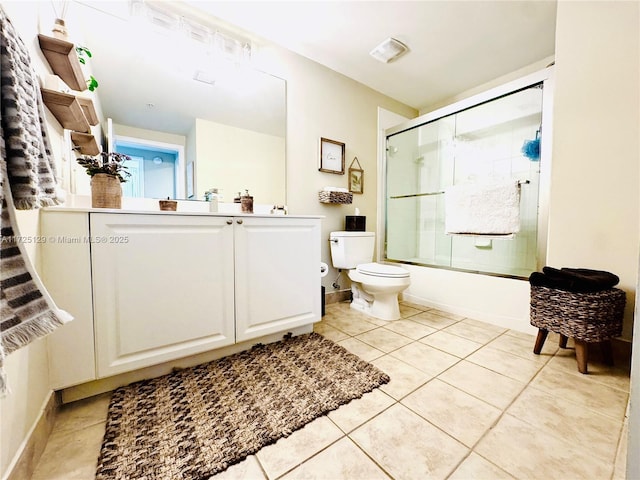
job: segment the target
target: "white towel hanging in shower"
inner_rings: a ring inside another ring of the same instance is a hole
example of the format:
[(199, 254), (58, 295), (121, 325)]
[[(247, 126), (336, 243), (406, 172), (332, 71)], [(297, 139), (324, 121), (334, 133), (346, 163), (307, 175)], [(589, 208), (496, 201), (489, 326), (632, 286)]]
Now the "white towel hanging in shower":
[(482, 184), (466, 184), (450, 186), (445, 189), (445, 233), (450, 234), (485, 235), (511, 235), (520, 231), (520, 183), (516, 180), (511, 180), (500, 183)]

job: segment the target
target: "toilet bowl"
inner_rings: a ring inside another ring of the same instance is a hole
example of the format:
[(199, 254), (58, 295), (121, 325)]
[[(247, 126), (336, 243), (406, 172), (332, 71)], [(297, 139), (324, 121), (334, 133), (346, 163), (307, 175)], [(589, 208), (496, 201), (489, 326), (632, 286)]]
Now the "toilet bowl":
[(398, 294), (410, 286), (410, 275), (408, 271), (400, 267), (376, 263), (359, 264), (355, 269), (349, 270), (348, 275), (352, 282), (352, 293), (353, 297), (350, 307), (376, 318), (384, 320), (395, 320), (400, 318), (400, 314), (398, 302)]
[(352, 283), (352, 298), (351, 307), (371, 316), (384, 320), (395, 320), (400, 318), (398, 299), (398, 294), (410, 286), (410, 275), (407, 270), (398, 266), (372, 262), (375, 243), (375, 232), (338, 231), (331, 233), (329, 239), (333, 266), (338, 269), (348, 270), (348, 275)]

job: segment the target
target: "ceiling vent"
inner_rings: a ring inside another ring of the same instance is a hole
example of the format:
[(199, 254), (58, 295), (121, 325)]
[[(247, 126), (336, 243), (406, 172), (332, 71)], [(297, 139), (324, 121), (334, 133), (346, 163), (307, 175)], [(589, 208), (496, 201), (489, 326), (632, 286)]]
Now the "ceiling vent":
[(396, 59), (401, 56), (409, 50), (408, 47), (401, 42), (393, 38), (389, 37), (371, 51), (370, 55), (376, 59), (384, 63), (388, 63)]

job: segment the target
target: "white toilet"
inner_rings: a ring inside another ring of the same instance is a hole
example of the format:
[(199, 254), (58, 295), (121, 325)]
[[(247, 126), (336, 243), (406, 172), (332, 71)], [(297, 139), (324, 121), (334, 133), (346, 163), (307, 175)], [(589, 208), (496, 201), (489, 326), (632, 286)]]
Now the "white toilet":
[(376, 263), (372, 263), (375, 239), (375, 232), (336, 231), (330, 233), (330, 245), (333, 266), (338, 269), (348, 269), (348, 275), (352, 282), (352, 290), (353, 298), (350, 307), (372, 316), (383, 320), (395, 320), (400, 318), (398, 295), (410, 285), (410, 273), (401, 267)]

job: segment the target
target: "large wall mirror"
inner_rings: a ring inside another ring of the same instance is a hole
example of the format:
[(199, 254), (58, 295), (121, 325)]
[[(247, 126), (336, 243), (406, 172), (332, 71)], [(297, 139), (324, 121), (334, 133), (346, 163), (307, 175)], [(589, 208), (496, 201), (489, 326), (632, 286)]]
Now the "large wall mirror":
[[(87, 62), (99, 85), (94, 93), (102, 111), (102, 127), (113, 150), (131, 155), (130, 169), (134, 176), (125, 186), (125, 195), (153, 198), (188, 198), (202, 200), (206, 190), (220, 188), (225, 201), (232, 201), (239, 191), (249, 190), (257, 203), (285, 204), (285, 173), (286, 85), (284, 80), (249, 67), (250, 42), (239, 57), (229, 55), (229, 48), (239, 44), (229, 43), (230, 34), (216, 39), (215, 19), (195, 10), (168, 11), (153, 9), (154, 4), (124, 1), (98, 2), (74, 2), (70, 14), (69, 29), (80, 29), (84, 44), (93, 55)], [(157, 3), (166, 9), (173, 4)]]

